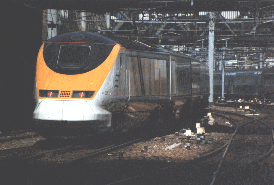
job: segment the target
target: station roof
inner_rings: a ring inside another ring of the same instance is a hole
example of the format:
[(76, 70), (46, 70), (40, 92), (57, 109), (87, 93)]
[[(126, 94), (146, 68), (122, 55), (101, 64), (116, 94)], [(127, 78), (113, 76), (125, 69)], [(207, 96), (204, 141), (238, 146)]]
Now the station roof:
[(38, 9), (67, 9), (65, 10), (73, 9), (90, 11), (98, 13), (110, 12), (111, 11), (121, 9), (133, 10), (146, 8), (147, 9), (151, 8), (164, 9), (174, 11), (187, 11), (185, 10), (194, 11), (215, 11), (219, 10), (226, 11), (238, 9), (243, 9), (252, 7), (256, 8), (261, 7), (265, 7), (274, 1), (268, 0), (251, 0), (247, 1), (239, 0), (229, 0), (231, 1), (223, 0), (2, 0), (5, 2), (10, 2), (27, 6)]
[[(238, 58), (245, 58), (249, 57), (253, 60), (262, 60), (259, 54), (263, 50), (270, 49), (269, 53), (273, 53), (274, 49), (274, 23), (273, 19), (274, 5), (274, 0), (179, 0), (3, 0), (2, 3), (11, 3), (17, 5), (22, 5), (33, 9), (42, 10), (51, 9), (84, 11), (101, 14), (105, 14), (107, 12), (121, 14), (121, 19), (111, 21), (117, 26), (121, 23), (136, 26), (140, 31), (136, 35), (132, 37), (132, 41), (138, 40), (149, 45), (158, 45), (161, 39), (161, 45), (177, 45), (179, 50), (188, 53), (194, 51), (195, 55), (201, 55), (204, 59), (207, 54), (206, 50), (203, 48), (207, 46), (208, 40), (208, 12), (216, 12), (215, 27), (215, 49), (220, 53), (226, 52), (228, 54), (244, 53)], [(168, 14), (173, 16), (151, 20), (152, 18), (147, 21), (140, 20), (135, 23), (132, 19), (132, 14), (138, 15), (145, 12), (160, 14)], [(231, 11), (237, 11), (239, 16), (236, 18), (227, 18), (222, 15), (222, 11), (228, 11), (227, 14)], [(125, 30), (129, 30), (130, 34), (132, 28), (124, 30), (122, 25), (118, 30), (111, 30), (117, 37), (125, 35)], [(180, 17), (174, 15), (181, 12), (194, 15)], [(135, 42), (127, 47), (137, 47)], [(138, 47), (148, 47), (139, 43), (138, 43)], [(207, 14), (199, 15), (202, 11)], [(179, 46), (186, 46), (182, 50)], [(245, 47), (250, 47), (247, 52)], [(129, 45), (125, 41), (123, 45)], [(161, 24), (160, 26), (155, 24)]]

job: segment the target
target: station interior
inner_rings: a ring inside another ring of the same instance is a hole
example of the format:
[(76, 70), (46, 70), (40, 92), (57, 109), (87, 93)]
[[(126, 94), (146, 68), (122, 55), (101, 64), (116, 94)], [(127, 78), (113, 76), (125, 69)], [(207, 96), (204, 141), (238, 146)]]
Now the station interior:
[[(273, 119), (274, 99), (274, 0), (65, 0), (1, 0), (0, 5), (1, 44), (0, 51), (0, 161), (1, 170), (0, 184), (43, 185), (80, 184), (181, 184), (274, 184), (274, 123)], [(82, 44), (89, 49), (82, 62), (76, 59), (77, 54), (66, 55)], [(71, 65), (64, 70), (56, 71), (63, 42), (73, 50), (64, 50), (64, 65)], [(108, 45), (112, 48), (93, 57), (89, 52), (97, 53), (101, 46), (92, 50), (90, 45)], [(121, 47), (119, 41), (132, 44), (132, 48)], [(86, 67), (95, 61), (99, 64), (93, 68)], [(34, 82), (40, 76), (40, 87)], [(55, 46), (47, 48), (44, 56), (43, 46)], [(53, 80), (55, 85), (51, 90), (49, 85)], [(134, 94), (130, 89), (142, 89)], [(144, 82), (142, 67), (148, 83)], [(236, 96), (232, 98), (233, 92), (239, 92)], [(76, 42), (78, 37), (84, 42)], [(152, 48), (149, 52), (143, 49)], [(247, 99), (239, 99), (240, 95)], [(83, 86), (77, 85), (84, 81)], [(53, 37), (68, 34), (63, 37)]]
[[(2, 33), (4, 40), (1, 51), (3, 57), (1, 71), (1, 101), (4, 108), (1, 112), (1, 122), (10, 123), (16, 121), (19, 125), (21, 120), (31, 120), (34, 107), (33, 95), (36, 57), (42, 43), (54, 36), (75, 31), (87, 31), (119, 39), (129, 39), (147, 46), (156, 45), (197, 59), (205, 63), (209, 63), (208, 58), (209, 49), (214, 51), (213, 70), (220, 71), (223, 62), (226, 70), (240, 70), (272, 68), (274, 64), (273, 48), (273, 17), (274, 5), (272, 1), (240, 1), (234, 0), (230, 1), (206, 0), (171, 0), (159, 1), (153, 0), (149, 1), (119, 0), (83, 0), (79, 1), (69, 0), (65, 2), (57, 0), (42, 1), (38, 0), (6, 0), (1, 2), (1, 20), (3, 26)], [(209, 48), (209, 34), (214, 34), (214, 42), (213, 47)], [(209, 28), (210, 21), (214, 26)], [(4, 127), (10, 127), (8, 123)]]

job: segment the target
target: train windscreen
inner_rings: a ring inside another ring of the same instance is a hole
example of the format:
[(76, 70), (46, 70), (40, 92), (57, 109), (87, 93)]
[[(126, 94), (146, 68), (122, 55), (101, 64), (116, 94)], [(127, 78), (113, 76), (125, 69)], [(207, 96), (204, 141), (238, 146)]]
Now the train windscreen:
[(57, 66), (60, 66), (60, 68), (65, 69), (78, 69), (87, 67), (88, 63), (88, 59), (91, 49), (91, 47), (89, 46), (61, 46), (60, 49), (59, 55), (57, 61)]
[(57, 43), (51, 42), (53, 43), (45, 43), (44, 50), (44, 58), (46, 63), (49, 68), (58, 73), (71, 75), (84, 73), (93, 70), (106, 60), (114, 46), (114, 44), (94, 43)]

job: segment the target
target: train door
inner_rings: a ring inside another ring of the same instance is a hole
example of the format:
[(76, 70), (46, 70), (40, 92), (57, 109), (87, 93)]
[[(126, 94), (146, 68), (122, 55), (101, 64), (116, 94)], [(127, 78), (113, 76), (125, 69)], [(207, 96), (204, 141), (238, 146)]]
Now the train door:
[(170, 74), (171, 72), (171, 91), (172, 95), (176, 95), (176, 94), (177, 88), (176, 90), (177, 84), (176, 86), (177, 82), (177, 79), (175, 73), (176, 75), (176, 62), (172, 60), (171, 65), (171, 69)]
[(114, 87), (114, 96), (125, 97), (123, 98), (128, 97), (129, 93), (128, 92), (128, 69), (127, 62), (129, 59), (128, 55), (127, 55), (124, 53), (120, 53), (115, 64), (114, 75), (114, 79), (113, 77), (114, 83), (113, 81)]
[(181, 63), (177, 63), (176, 66), (177, 82), (177, 86), (176, 91), (177, 89), (177, 95), (190, 95), (191, 93), (191, 79), (190, 67), (189, 63), (187, 64)]

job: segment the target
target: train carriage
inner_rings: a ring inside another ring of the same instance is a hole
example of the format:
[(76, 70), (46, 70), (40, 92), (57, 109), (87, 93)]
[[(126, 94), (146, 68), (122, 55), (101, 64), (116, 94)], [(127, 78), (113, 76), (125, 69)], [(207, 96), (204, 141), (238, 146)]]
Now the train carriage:
[[(157, 119), (173, 116), (176, 101), (182, 101), (183, 97), (191, 97), (193, 93), (200, 94), (204, 92), (200, 90), (202, 80), (200, 80), (200, 70), (207, 69), (196, 62), (194, 67), (192, 68), (193, 59), (184, 56), (163, 51), (147, 47), (143, 47), (136, 49), (133, 44), (126, 43), (122, 44), (99, 35), (87, 32), (76, 32), (58, 36), (51, 39), (42, 45), (38, 55), (37, 62), (35, 89), (36, 106), (33, 115), (36, 125), (40, 128), (61, 127), (59, 128), (72, 127), (95, 128), (105, 129), (108, 128), (114, 129), (118, 127), (126, 128), (135, 128), (144, 124), (145, 120), (151, 121), (151, 118), (158, 115)], [(192, 75), (192, 69), (196, 74)], [(196, 78), (192, 83), (192, 78)]]
[[(274, 77), (274, 73), (273, 69), (255, 69), (251, 70), (229, 70), (225, 72), (225, 85), (224, 92), (226, 97), (232, 99), (236, 99), (240, 98), (249, 99), (257, 98), (262, 99), (266, 99), (270, 100), (274, 99), (274, 80), (273, 82)], [(222, 72), (214, 72), (214, 93), (215, 97), (221, 96), (222, 82)]]

